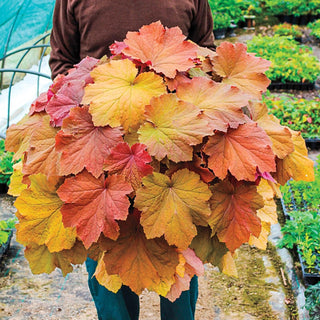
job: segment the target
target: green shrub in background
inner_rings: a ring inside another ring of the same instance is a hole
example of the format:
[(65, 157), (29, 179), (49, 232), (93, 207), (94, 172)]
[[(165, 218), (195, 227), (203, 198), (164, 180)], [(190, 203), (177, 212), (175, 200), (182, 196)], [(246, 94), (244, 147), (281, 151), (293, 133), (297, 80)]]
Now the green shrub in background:
[(311, 31), (310, 35), (312, 35), (319, 39), (320, 39), (320, 19), (315, 21), (311, 23), (310, 22), (307, 26), (311, 29)]
[(269, 111), (277, 117), (282, 125), (287, 126), (292, 129), (296, 131), (300, 131), (303, 138), (308, 139), (320, 138), (320, 99), (310, 100), (303, 99), (299, 99), (290, 94), (284, 95), (273, 95), (268, 92), (263, 97), (264, 102), (267, 104)]
[(11, 219), (3, 220), (0, 221), (0, 247), (5, 243), (6, 243), (8, 239), (12, 229), (14, 229), (17, 221), (16, 217)]
[(290, 38), (283, 36), (274, 35), (273, 37), (263, 36), (260, 35), (255, 37), (247, 43), (248, 47), (248, 52), (256, 53), (256, 55), (268, 60), (272, 62), (270, 69), (265, 73), (272, 81), (302, 83), (307, 82), (314, 83), (320, 74), (320, 64), (316, 56), (312, 55), (312, 50), (306, 46), (299, 45), (299, 43), (292, 38)]
[(320, 195), (320, 156), (318, 156), (315, 168), (315, 180), (311, 182), (299, 181), (290, 181), (285, 185), (280, 187), (284, 203), (289, 215), (292, 219), (286, 221), (284, 226), (282, 228), (283, 237), (278, 244), (279, 247), (286, 247), (292, 249), (296, 244), (298, 247), (298, 252), (300, 253), (308, 272), (313, 272), (318, 273), (320, 269), (320, 261), (319, 257), (320, 251)]
[(297, 38), (302, 37), (302, 29), (297, 25), (293, 25), (289, 23), (282, 23), (284, 24), (280, 24), (273, 26), (274, 35), (275, 34), (281, 36), (290, 36), (294, 38)]
[(307, 287), (305, 291), (306, 302), (305, 305), (306, 308), (309, 312), (310, 320), (320, 320), (320, 282), (316, 284), (308, 287)]
[(238, 23), (240, 21), (244, 21), (243, 15), (251, 15), (260, 14), (262, 10), (261, 8), (261, 4), (260, 0), (209, 0), (209, 4), (214, 17), (215, 19), (215, 13), (218, 12), (227, 14), (234, 23)]
[(0, 140), (0, 183), (9, 185), (10, 182), (10, 178), (13, 172), (13, 161), (12, 156), (13, 158), (13, 154), (14, 153), (5, 151), (5, 145), (4, 140)]
[(265, 0), (265, 4), (270, 14), (275, 15), (292, 15), (296, 16), (309, 15), (315, 15), (320, 13), (320, 0), (281, 0), (283, 1), (275, 0)]
[(213, 28), (214, 30), (227, 28), (230, 26), (231, 22), (231, 17), (226, 13), (220, 12), (216, 12), (214, 13), (213, 14), (214, 28)]

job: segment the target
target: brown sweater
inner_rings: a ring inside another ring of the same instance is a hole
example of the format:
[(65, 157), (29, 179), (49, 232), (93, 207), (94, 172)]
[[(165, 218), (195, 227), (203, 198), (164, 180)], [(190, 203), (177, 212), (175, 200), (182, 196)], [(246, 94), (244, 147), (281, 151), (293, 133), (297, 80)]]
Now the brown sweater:
[(160, 20), (163, 25), (167, 27), (179, 26), (186, 37), (202, 46), (214, 48), (213, 39), (213, 24), (211, 12), (207, 0), (56, 0), (51, 37), (51, 47), (50, 66), (53, 78), (60, 73), (64, 73), (74, 65), (87, 56), (99, 58), (106, 54), (110, 54), (108, 47), (115, 41), (123, 41), (128, 31), (136, 31), (144, 25)]

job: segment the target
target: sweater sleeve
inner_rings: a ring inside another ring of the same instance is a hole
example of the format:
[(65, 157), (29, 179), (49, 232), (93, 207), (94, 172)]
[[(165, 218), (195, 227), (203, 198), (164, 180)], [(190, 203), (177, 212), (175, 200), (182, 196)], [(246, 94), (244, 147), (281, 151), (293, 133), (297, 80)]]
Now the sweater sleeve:
[(188, 38), (196, 43), (201, 46), (214, 50), (217, 47), (214, 45), (213, 24), (213, 19), (211, 11), (208, 0), (197, 0), (197, 11), (192, 23)]
[(53, 17), (53, 26), (50, 40), (51, 50), (49, 62), (52, 74), (51, 76), (53, 80), (59, 73), (65, 73), (77, 63), (80, 61), (79, 50), (80, 52), (80, 37), (78, 25), (70, 9), (69, 0), (56, 0), (56, 2)]

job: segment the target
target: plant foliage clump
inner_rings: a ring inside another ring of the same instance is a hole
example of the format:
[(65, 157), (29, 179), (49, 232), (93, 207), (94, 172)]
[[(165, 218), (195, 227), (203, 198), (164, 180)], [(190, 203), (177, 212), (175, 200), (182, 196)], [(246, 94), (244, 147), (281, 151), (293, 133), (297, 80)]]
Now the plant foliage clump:
[(319, 39), (320, 39), (320, 19), (318, 20), (317, 20), (308, 24), (308, 26), (311, 30), (310, 36), (311, 35)]
[(320, 138), (320, 99), (309, 100), (296, 98), (292, 95), (274, 95), (268, 94), (264, 96), (264, 101), (268, 107), (269, 111), (279, 119), (281, 124), (290, 128), (296, 131), (300, 131), (303, 137), (310, 139)]
[(15, 203), (18, 212), (17, 239), (26, 246), (25, 254), (33, 273), (51, 272), (58, 266), (64, 274), (72, 271), (72, 265), (83, 263), (88, 256), (99, 262), (94, 276), (111, 291), (117, 291), (124, 283), (139, 295), (145, 288), (174, 300), (188, 287), (192, 275), (203, 273), (203, 264), (209, 262), (229, 274), (236, 274), (233, 256), (237, 248), (247, 242), (262, 248), (266, 246), (266, 238), (271, 224), (276, 222), (276, 207), (273, 198), (277, 188), (275, 182), (283, 184), (290, 179), (313, 181), (313, 162), (308, 158), (304, 141), (300, 134), (280, 125), (277, 119), (268, 113), (267, 106), (259, 100), (270, 82), (264, 73), (270, 65), (268, 61), (247, 53), (246, 46), (242, 44), (221, 43), (215, 53), (186, 40), (179, 28), (164, 28), (159, 21), (133, 32), (128, 32), (126, 39), (111, 46), (113, 57), (100, 59), (86, 58), (66, 75), (59, 75), (47, 92), (43, 94), (32, 104), (29, 115), (7, 130), (6, 148), (24, 160), (13, 174), (10, 192), (18, 197)]
[(3, 220), (0, 221), (0, 247), (8, 241), (11, 230), (14, 229), (15, 225), (15, 224), (17, 221), (16, 217), (11, 219)]
[(10, 178), (13, 172), (13, 154), (14, 153), (5, 151), (5, 142), (2, 138), (2, 140), (0, 140), (0, 183), (3, 184), (9, 184), (10, 182)]
[(248, 41), (248, 51), (254, 53), (259, 56), (269, 60), (272, 62), (270, 69), (265, 74), (273, 81), (302, 83), (307, 82), (314, 83), (320, 74), (320, 63), (317, 58), (317, 57), (312, 54), (312, 50), (306, 46), (299, 45), (299, 43), (292, 38), (287, 38), (289, 37), (275, 35), (272, 37), (259, 35), (254, 37), (252, 40)]
[(284, 23), (273, 26), (273, 27), (274, 34), (281, 36), (290, 36), (294, 38), (298, 38), (302, 36), (302, 29), (297, 25), (292, 24), (288, 23)]

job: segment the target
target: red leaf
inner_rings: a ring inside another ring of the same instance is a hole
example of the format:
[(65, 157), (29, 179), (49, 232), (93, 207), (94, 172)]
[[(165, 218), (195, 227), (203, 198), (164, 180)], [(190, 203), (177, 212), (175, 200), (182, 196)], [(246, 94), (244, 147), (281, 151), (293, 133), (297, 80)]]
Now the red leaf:
[(63, 222), (65, 226), (72, 226), (77, 228), (77, 233), (87, 249), (91, 244), (97, 241), (102, 231), (105, 236), (115, 240), (119, 234), (119, 228), (118, 223), (114, 220), (125, 220), (128, 214), (128, 210), (130, 203), (126, 195), (132, 192), (132, 188), (121, 176), (113, 175), (106, 178), (102, 174), (99, 179), (94, 178), (90, 173), (84, 171), (74, 177), (68, 178), (65, 181), (60, 187), (57, 192), (59, 196), (65, 203), (61, 208), (61, 212), (63, 216)]
[(146, 146), (138, 143), (133, 145), (131, 148), (127, 143), (121, 143), (111, 150), (110, 155), (106, 158), (104, 167), (110, 174), (114, 174), (114, 173), (122, 175), (132, 186), (135, 190), (139, 187), (141, 183), (141, 179), (145, 176), (153, 172), (152, 166), (146, 164), (152, 161), (151, 157), (146, 150)]
[(48, 104), (46, 108), (47, 113), (50, 115), (51, 121), (55, 126), (61, 126), (63, 119), (67, 117), (71, 108), (79, 105), (81, 101), (84, 94), (84, 90), (85, 82), (84, 80), (74, 80), (71, 82), (66, 82), (51, 99)]
[(102, 172), (104, 159), (108, 156), (112, 147), (123, 141), (122, 138), (122, 131), (118, 128), (112, 128), (108, 126), (104, 127), (95, 127), (92, 121), (92, 117), (88, 111), (89, 107), (85, 106), (86, 107), (76, 107), (71, 109), (69, 117), (63, 121), (62, 130), (56, 135), (56, 149), (62, 152), (60, 163), (60, 174), (62, 175), (77, 174), (85, 168), (97, 178), (101, 175)]
[(47, 92), (44, 92), (39, 95), (39, 96), (31, 105), (29, 112), (29, 116), (30, 116), (37, 112), (41, 112), (44, 111), (46, 106), (48, 102)]
[(69, 82), (74, 80), (78, 81), (79, 80), (84, 80), (86, 84), (90, 83), (94, 83), (90, 75), (90, 73), (94, 68), (97, 64), (99, 60), (92, 57), (86, 57), (79, 62), (81, 63), (76, 64), (73, 69), (69, 70), (68, 74), (65, 78), (65, 80)]

